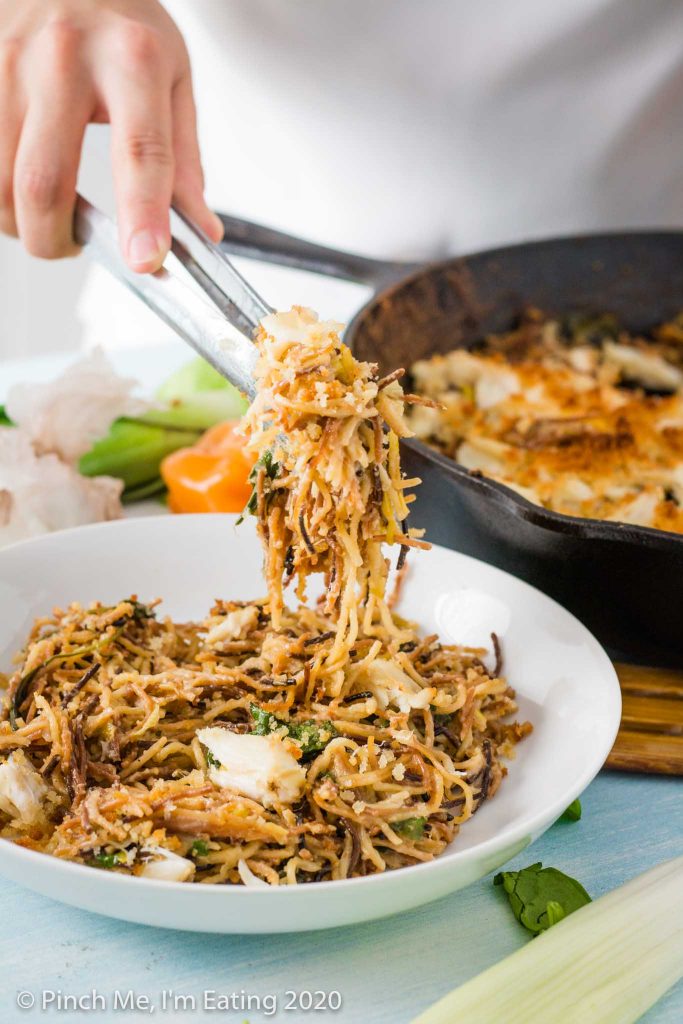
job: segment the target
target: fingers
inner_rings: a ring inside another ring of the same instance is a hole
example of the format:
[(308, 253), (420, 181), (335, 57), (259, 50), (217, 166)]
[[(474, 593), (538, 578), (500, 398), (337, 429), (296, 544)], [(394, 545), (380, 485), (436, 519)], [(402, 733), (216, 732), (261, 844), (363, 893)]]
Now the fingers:
[(209, 238), (217, 243), (223, 237), (223, 227), (221, 221), (208, 207), (204, 199), (204, 180), (197, 137), (196, 112), (189, 69), (187, 74), (176, 83), (172, 98), (173, 138), (175, 161), (174, 202), (188, 217), (202, 229)]
[(13, 179), (14, 214), (19, 235), (30, 253), (45, 258), (56, 258), (72, 254), (77, 250), (72, 231), (76, 184), (83, 137), (92, 107), (92, 100), (78, 71), (79, 35), (68, 26), (59, 25), (47, 34), (37, 54), (34, 77), (28, 89), (27, 108), (17, 148)]
[(42, 26), (29, 19), (29, 26), (0, 38), (0, 231), (20, 236), (31, 254), (51, 258), (75, 252), (72, 225), (78, 169), (85, 129), (89, 120), (112, 122), (112, 159), (121, 247), (128, 264), (136, 271), (151, 272), (160, 267), (170, 247), (169, 210), (172, 199), (215, 241), (222, 237), (222, 225), (205, 204), (189, 64), (182, 40), (169, 19), (151, 23), (117, 16), (92, 22), (87, 9), (77, 18), (47, 18)]
[(18, 61), (20, 47), (15, 39), (4, 40), (0, 46), (0, 232), (16, 237), (18, 233), (14, 209), (14, 195), (13, 174), (24, 109), (24, 103), (19, 86)]
[(112, 159), (121, 250), (130, 267), (137, 272), (152, 272), (159, 269), (170, 247), (169, 211), (173, 191), (174, 171), (171, 100), (172, 76), (164, 61), (161, 48), (154, 34), (135, 25), (135, 31), (124, 40), (122, 54), (104, 87), (105, 97), (112, 129)]

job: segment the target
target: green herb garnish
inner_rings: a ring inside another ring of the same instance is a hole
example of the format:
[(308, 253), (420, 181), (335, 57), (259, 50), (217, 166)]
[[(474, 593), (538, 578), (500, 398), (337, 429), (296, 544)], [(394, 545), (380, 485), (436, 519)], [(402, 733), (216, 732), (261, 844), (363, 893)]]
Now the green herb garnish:
[(207, 764), (209, 767), (222, 768), (221, 763), (208, 749), (204, 751)]
[(128, 864), (128, 857), (126, 851), (120, 850), (109, 854), (105, 853), (95, 854), (90, 865), (106, 869), (110, 869)]
[(580, 800), (577, 798), (567, 807), (561, 816), (559, 820), (572, 821), (580, 821), (582, 814), (582, 809)]
[(237, 521), (237, 526), (243, 522), (245, 515), (250, 514), (256, 514), (258, 497), (257, 498), (256, 484), (257, 476), (260, 469), (265, 469), (266, 476), (270, 481), (277, 477), (279, 470), (279, 463), (274, 461), (272, 451), (268, 448), (254, 465), (249, 475), (249, 481), (252, 485), (252, 492), (248, 500), (244, 510)]
[(255, 703), (250, 703), (250, 710), (254, 723), (252, 733), (258, 735), (268, 735), (281, 726), (283, 723), (279, 721), (275, 715), (263, 709)]
[(310, 755), (322, 751), (330, 741), (338, 734), (332, 723), (309, 720), (298, 722), (287, 722), (280, 719), (272, 713), (264, 710), (253, 702), (250, 706), (251, 715), (254, 720), (253, 734), (265, 736), (284, 728), (288, 737), (300, 744), (303, 755)]
[(190, 851), (191, 857), (205, 857), (208, 855), (209, 851), (208, 843), (202, 839), (193, 841)]
[(502, 872), (494, 876), (494, 885), (502, 885), (509, 898), (514, 915), (522, 925), (534, 934), (540, 933), (591, 901), (591, 897), (579, 882), (553, 867), (543, 868), (540, 862), (518, 871)]
[(427, 821), (426, 817), (413, 817), (390, 823), (394, 831), (408, 839), (415, 841), (422, 839), (423, 837)]

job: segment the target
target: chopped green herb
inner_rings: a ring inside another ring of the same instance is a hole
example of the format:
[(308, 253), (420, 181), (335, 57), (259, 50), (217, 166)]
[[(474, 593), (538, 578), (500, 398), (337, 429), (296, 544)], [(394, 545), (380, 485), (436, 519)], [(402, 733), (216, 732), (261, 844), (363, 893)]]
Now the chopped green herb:
[(335, 727), (329, 722), (320, 723), (310, 720), (299, 723), (290, 723), (288, 727), (290, 737), (300, 743), (304, 755), (316, 753), (323, 750), (330, 741), (337, 733)]
[(422, 839), (423, 837), (427, 821), (426, 817), (411, 817), (391, 824), (391, 826), (398, 834), (403, 836), (408, 839), (415, 841)]
[(136, 600), (130, 602), (133, 607), (132, 617), (135, 621), (139, 621), (153, 619), (155, 618), (155, 611), (148, 606)]
[(208, 855), (209, 851), (208, 843), (204, 840), (195, 840), (191, 846), (190, 853), (192, 857), (205, 857)]
[(534, 934), (540, 933), (591, 901), (591, 897), (579, 882), (553, 867), (543, 868), (540, 862), (518, 871), (504, 872), (495, 875), (494, 885), (502, 885), (509, 898), (513, 912), (522, 925)]
[(263, 709), (255, 703), (250, 703), (250, 711), (255, 723), (252, 732), (257, 735), (268, 735), (276, 729), (282, 724), (274, 714)]
[(561, 816), (560, 820), (571, 821), (580, 821), (582, 814), (582, 809), (580, 800), (577, 798), (567, 807)]
[(307, 720), (299, 722), (285, 722), (273, 714), (252, 703), (249, 708), (255, 723), (251, 733), (258, 735), (268, 735), (284, 727), (289, 738), (299, 743), (303, 754), (308, 755), (320, 752), (337, 735), (337, 731), (331, 722), (317, 722), (313, 720)]
[(257, 507), (257, 500), (256, 482), (258, 473), (261, 468), (265, 469), (267, 478), (271, 481), (277, 477), (279, 470), (279, 463), (274, 461), (272, 451), (268, 448), (255, 464), (252, 469), (249, 476), (249, 481), (252, 485), (252, 492), (248, 500), (244, 510), (237, 521), (237, 526), (242, 523), (246, 514), (255, 514)]
[(221, 768), (221, 762), (207, 749), (205, 753), (206, 760), (209, 767)]
[(110, 869), (127, 864), (128, 858), (126, 851), (120, 850), (109, 854), (105, 853), (95, 854), (90, 865), (106, 869)]

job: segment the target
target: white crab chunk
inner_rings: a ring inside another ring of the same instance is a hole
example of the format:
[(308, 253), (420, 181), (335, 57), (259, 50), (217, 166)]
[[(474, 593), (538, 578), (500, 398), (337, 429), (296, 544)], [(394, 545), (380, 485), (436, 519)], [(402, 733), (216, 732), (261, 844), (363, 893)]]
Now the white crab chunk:
[(209, 751), (219, 765), (209, 767), (209, 778), (219, 787), (229, 789), (269, 806), (276, 802), (293, 803), (299, 798), (303, 790), (306, 776), (304, 770), (288, 750), (280, 737), (275, 735), (263, 736), (238, 734), (219, 727), (211, 727), (200, 730), (197, 734), (199, 740)]
[(193, 862), (186, 858), (160, 847), (154, 847), (146, 851), (155, 854), (155, 859), (147, 860), (139, 876), (146, 878), (165, 881), (184, 882), (190, 880), (195, 872), (195, 866)]
[(27, 825), (33, 825), (43, 817), (42, 803), (47, 793), (47, 787), (39, 774), (33, 767), (22, 751), (16, 750), (0, 767), (0, 809), (13, 818), (17, 818)]
[(648, 388), (676, 391), (683, 387), (683, 372), (657, 354), (644, 352), (637, 348), (609, 341), (604, 343), (605, 362), (612, 363), (626, 379), (633, 380)]
[(227, 613), (224, 619), (215, 626), (211, 628), (206, 637), (206, 642), (210, 646), (243, 638), (255, 627), (258, 621), (258, 608), (252, 605), (242, 608), (236, 608)]
[(408, 713), (413, 709), (423, 709), (427, 707), (435, 695), (435, 689), (431, 687), (422, 687), (408, 675), (395, 663), (378, 657), (366, 668), (366, 677), (379, 706), (384, 710), (391, 704), (398, 708), (401, 712)]

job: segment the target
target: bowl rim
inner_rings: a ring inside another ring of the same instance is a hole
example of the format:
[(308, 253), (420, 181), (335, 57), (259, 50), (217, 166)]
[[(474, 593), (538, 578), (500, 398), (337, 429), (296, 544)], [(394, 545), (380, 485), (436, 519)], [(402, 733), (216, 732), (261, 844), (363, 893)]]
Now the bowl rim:
[[(312, 890), (328, 893), (392, 885), (398, 878), (407, 880), (447, 875), (453, 866), (466, 864), (506, 847), (512, 847), (527, 839), (525, 846), (559, 818), (569, 804), (582, 793), (602, 768), (617, 735), (621, 714), (621, 692), (615, 668), (601, 644), (584, 624), (558, 602), (527, 582), (480, 559), (433, 544), (432, 550), (440, 550), (513, 580), (515, 585), (540, 597), (562, 613), (588, 644), (596, 659), (607, 688), (610, 717), (604, 720), (602, 742), (591, 750), (591, 757), (565, 793), (543, 809), (467, 848), (443, 854), (431, 860), (367, 876), (295, 885), (268, 886), (206, 885), (150, 879), (111, 872), (22, 847), (12, 840), (0, 838), (0, 875), (3, 858), (9, 857), (59, 873), (75, 882), (88, 878), (94, 881), (96, 871), (105, 886), (128, 887), (132, 884), (156, 891), (196, 893), (199, 900), (221, 898), (284, 900), (302, 898), (302, 893)], [(181, 516), (160, 515), (131, 517), (79, 526), (18, 541), (0, 549), (0, 574), (5, 554), (52, 544), (58, 539), (86, 531), (90, 533), (139, 528), (140, 524), (168, 527), (169, 523), (205, 523), (209, 520), (235, 523), (238, 517), (232, 513), (192, 513)]]

